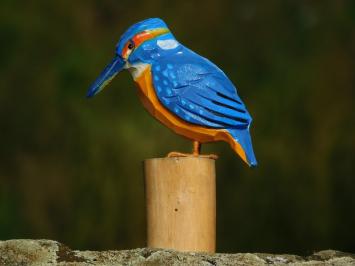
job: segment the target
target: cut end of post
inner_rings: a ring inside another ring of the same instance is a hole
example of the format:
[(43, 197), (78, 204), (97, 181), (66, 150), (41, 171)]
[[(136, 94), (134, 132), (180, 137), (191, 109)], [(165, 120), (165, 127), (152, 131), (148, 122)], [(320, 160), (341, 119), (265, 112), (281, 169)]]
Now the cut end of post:
[(187, 156), (171, 156), (156, 158), (152, 158), (146, 159), (145, 158), (144, 163), (151, 161), (180, 161), (187, 160), (185, 161), (193, 160), (191, 161), (200, 160), (214, 161), (218, 159), (218, 156), (213, 154), (209, 154), (211, 155), (203, 155), (193, 156), (195, 155)]
[(144, 161), (145, 184), (146, 198), (147, 224), (147, 246), (155, 248), (164, 248), (175, 249), (181, 251), (192, 251), (215, 252), (216, 234), (216, 201), (215, 160), (204, 156), (194, 157), (172, 157), (148, 159)]

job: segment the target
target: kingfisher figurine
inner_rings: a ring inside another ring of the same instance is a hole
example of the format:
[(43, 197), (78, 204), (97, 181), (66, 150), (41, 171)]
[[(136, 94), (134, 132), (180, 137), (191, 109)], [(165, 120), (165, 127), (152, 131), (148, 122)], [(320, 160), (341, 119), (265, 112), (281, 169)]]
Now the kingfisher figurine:
[[(121, 70), (128, 69), (137, 85), (140, 98), (144, 106), (152, 116), (179, 135), (185, 136), (193, 141), (193, 154), (174, 152), (169, 153), (168, 157), (181, 156), (200, 156), (201, 143), (224, 141), (230, 144), (231, 148), (250, 166), (256, 166), (257, 162), (253, 150), (249, 129), (252, 119), (244, 104), (238, 95), (235, 87), (223, 71), (207, 59), (201, 56), (179, 43), (168, 28), (164, 21), (158, 18), (150, 18), (133, 25), (122, 35), (116, 47), (114, 58), (91, 86), (88, 91), (87, 97), (92, 97), (102, 90)], [(215, 155), (205, 155), (214, 159)]]

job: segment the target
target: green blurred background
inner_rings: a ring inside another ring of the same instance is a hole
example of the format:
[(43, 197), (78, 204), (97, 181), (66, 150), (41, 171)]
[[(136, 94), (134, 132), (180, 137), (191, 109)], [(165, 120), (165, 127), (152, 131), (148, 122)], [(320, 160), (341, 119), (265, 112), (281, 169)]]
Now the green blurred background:
[(140, 1), (89, 0), (71, 1), (24, 1), (2, 0), (0, 6), (0, 231), (0, 239), (23, 238), (48, 238), (57, 240), (77, 249), (125, 249), (145, 246), (145, 216), (142, 159), (163, 156), (173, 150), (188, 151), (192, 144), (158, 123), (144, 110), (136, 94), (136, 88), (128, 72), (120, 74), (104, 92), (91, 100), (85, 99), (86, 89), (113, 56), (115, 45), (120, 35), (133, 23), (149, 17), (161, 17), (166, 21), (179, 41), (218, 64), (239, 88), (239, 92), (254, 119), (251, 130), (259, 166), (250, 170), (225, 143), (205, 145), (202, 151), (218, 153), (221, 158), (217, 161), (218, 183), (218, 252), (289, 252), (303, 254), (329, 248), (355, 252), (355, 173), (354, 169), (355, 131), (354, 103), (355, 85), (355, 1), (332, 1), (164, 1), (160, 0)]

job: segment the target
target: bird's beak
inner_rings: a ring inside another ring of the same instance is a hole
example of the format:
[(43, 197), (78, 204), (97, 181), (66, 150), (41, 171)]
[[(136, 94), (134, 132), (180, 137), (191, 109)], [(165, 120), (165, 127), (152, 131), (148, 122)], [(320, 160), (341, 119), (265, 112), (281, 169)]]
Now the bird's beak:
[(90, 87), (87, 93), (87, 97), (89, 98), (94, 96), (98, 93), (116, 76), (123, 68), (125, 64), (125, 61), (118, 56), (115, 56), (115, 57), (105, 68), (99, 76)]

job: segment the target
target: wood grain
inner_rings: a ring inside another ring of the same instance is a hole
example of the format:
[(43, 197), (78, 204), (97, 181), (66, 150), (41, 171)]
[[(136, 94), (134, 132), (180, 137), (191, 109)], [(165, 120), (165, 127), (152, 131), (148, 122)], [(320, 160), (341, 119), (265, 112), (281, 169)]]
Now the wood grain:
[(144, 163), (146, 198), (147, 224), (147, 246), (157, 248), (167, 248), (182, 251), (196, 251), (215, 252), (216, 232), (216, 196), (215, 173), (215, 160), (201, 157), (185, 157), (177, 158), (162, 158), (148, 159)]

